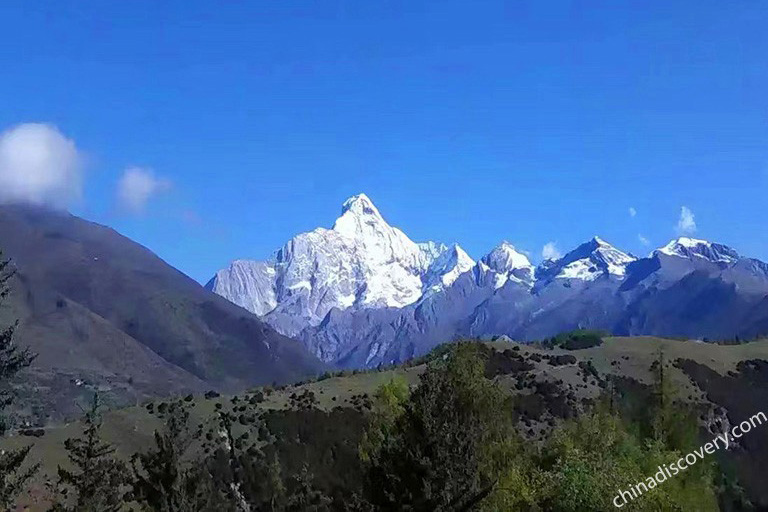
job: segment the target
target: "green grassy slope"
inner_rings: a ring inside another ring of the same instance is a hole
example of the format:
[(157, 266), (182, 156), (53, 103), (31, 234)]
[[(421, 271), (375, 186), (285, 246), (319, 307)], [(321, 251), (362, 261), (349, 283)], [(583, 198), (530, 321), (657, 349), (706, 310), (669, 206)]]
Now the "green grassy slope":
[[(603, 345), (580, 350), (546, 349), (514, 343), (490, 343), (489, 375), (494, 375), (502, 385), (517, 397), (515, 405), (519, 430), (533, 442), (541, 440), (552, 426), (576, 414), (607, 389), (612, 376), (616, 378), (616, 393), (624, 393), (619, 382), (631, 382), (635, 388), (642, 389), (653, 381), (651, 367), (662, 348), (667, 360), (686, 363), (669, 369), (681, 399), (718, 407), (726, 405), (713, 399), (712, 390), (686, 367), (697, 364), (723, 378), (739, 382), (744, 373), (745, 360), (768, 360), (768, 341), (728, 346), (646, 337), (624, 338), (605, 338)], [(317, 407), (322, 411), (349, 409), (360, 403), (355, 397), (370, 395), (382, 384), (398, 373), (415, 385), (424, 366), (419, 365), (389, 370), (352, 373), (279, 389), (268, 394), (260, 406), (264, 411), (285, 411), (291, 408), (290, 396), (308, 390), (313, 392), (317, 399)], [(158, 418), (143, 405), (109, 412), (105, 417), (104, 437), (117, 446), (119, 455), (126, 457), (145, 446), (151, 439), (152, 431), (160, 425)], [(43, 477), (53, 475), (57, 466), (67, 464), (62, 442), (76, 433), (80, 427), (76, 422), (47, 428), (44, 437), (34, 438), (16, 435), (3, 440), (3, 447), (17, 447), (32, 443), (31, 459), (42, 462), (43, 467), (35, 494), (39, 493)], [(768, 434), (760, 431), (750, 434), (754, 440), (754, 457), (735, 460), (735, 469), (741, 480), (751, 483), (750, 477), (761, 457), (768, 456)], [(193, 423), (201, 420), (213, 412), (216, 403), (229, 401), (231, 397), (223, 396), (211, 399), (200, 397), (194, 399)], [(759, 401), (768, 382), (768, 372), (762, 387), (751, 382), (739, 392), (747, 398), (753, 392)], [(599, 375), (599, 379), (584, 368), (591, 364)], [(760, 497), (760, 491), (755, 487), (749, 491)], [(155, 409), (163, 400), (155, 400)]]

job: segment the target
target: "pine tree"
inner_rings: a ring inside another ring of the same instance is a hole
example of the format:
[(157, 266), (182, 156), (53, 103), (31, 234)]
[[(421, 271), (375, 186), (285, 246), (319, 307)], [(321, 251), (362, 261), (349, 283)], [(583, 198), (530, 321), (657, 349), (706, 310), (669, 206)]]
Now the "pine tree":
[[(0, 328), (0, 412), (10, 405), (13, 399), (13, 394), (10, 389), (9, 382), (23, 369), (31, 364), (35, 356), (27, 349), (20, 349), (14, 342), (14, 334), (18, 325), (18, 320), (5, 328)], [(8, 510), (29, 479), (33, 476), (38, 466), (25, 464), (31, 445), (21, 449), (5, 451), (0, 454), (0, 508)], [(0, 307), (11, 292), (8, 284), (14, 273), (9, 260), (4, 260), (0, 251)], [(4, 434), (6, 429), (5, 421), (0, 417), (0, 435)]]
[(261, 511), (270, 512), (283, 510), (285, 499), (285, 491), (282, 480), (280, 464), (275, 453), (271, 458), (266, 455), (263, 449), (273, 441), (263, 424), (257, 406), (247, 400), (243, 401), (235, 397), (231, 407), (220, 407), (217, 411), (207, 436), (206, 450), (209, 454), (208, 465), (216, 487), (220, 494), (226, 495), (238, 512)]
[[(116, 512), (124, 509), (124, 490), (129, 481), (128, 468), (124, 463), (113, 458), (115, 447), (101, 439), (102, 415), (98, 394), (94, 394), (92, 403), (84, 418), (85, 429), (81, 437), (66, 439), (65, 447), (74, 470), (70, 470), (58, 467), (58, 487), (67, 498), (54, 507), (53, 511), (91, 512), (95, 511), (104, 512)], [(75, 502), (66, 506), (65, 501)], [(73, 490), (71, 495), (67, 490)]]
[(331, 503), (331, 499), (328, 497), (314, 485), (314, 478), (305, 464), (300, 472), (291, 478), (290, 487), (290, 493), (287, 498), (285, 509), (286, 512), (325, 512), (330, 510)]
[(515, 462), (520, 450), (519, 440), (513, 429), (512, 406), (510, 399), (495, 383), (484, 377), (485, 362), (478, 346), (471, 343), (455, 345), (445, 357), (432, 362), (421, 376), (419, 385), (402, 405), (402, 411), (382, 429), (380, 425), (370, 425), (368, 439), (380, 439), (367, 448), (372, 450), (366, 454), (365, 494), (368, 501), (379, 510), (420, 510), (461, 511), (473, 509), (492, 492), (500, 476), (506, 473)]
[(676, 399), (677, 391), (676, 386), (671, 377), (663, 346), (659, 346), (657, 357), (651, 367), (654, 378), (652, 389), (652, 401), (649, 410), (651, 414), (650, 422), (651, 436), (655, 441), (662, 443), (669, 449), (678, 449), (683, 450), (696, 448), (697, 440), (697, 426), (695, 412), (691, 406)]
[(137, 453), (132, 457), (134, 497), (145, 510), (156, 512), (225, 512), (234, 510), (226, 496), (219, 495), (214, 487), (205, 462), (194, 458), (192, 453), (195, 440), (189, 429), (189, 409), (186, 403), (179, 399), (166, 408), (166, 423), (163, 431), (156, 431), (154, 435), (155, 446), (143, 453)]

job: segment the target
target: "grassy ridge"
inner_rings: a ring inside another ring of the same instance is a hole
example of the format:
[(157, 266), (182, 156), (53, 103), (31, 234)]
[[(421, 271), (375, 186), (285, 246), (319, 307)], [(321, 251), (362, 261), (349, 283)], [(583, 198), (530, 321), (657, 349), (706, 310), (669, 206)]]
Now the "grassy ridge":
[[(485, 344), (491, 349), (492, 374), (499, 383), (516, 397), (515, 410), (519, 430), (532, 441), (542, 440), (552, 427), (567, 418), (577, 415), (605, 390), (606, 384), (616, 377), (616, 382), (632, 382), (640, 388), (653, 382), (652, 366), (662, 349), (668, 361), (687, 361), (704, 366), (724, 378), (734, 374), (745, 360), (768, 360), (768, 341), (726, 346), (648, 337), (605, 338), (601, 345), (578, 350), (552, 349), (514, 343), (494, 342)], [(261, 388), (264, 398), (258, 407), (265, 412), (297, 411), (296, 397), (309, 392), (314, 396), (314, 409), (330, 414), (340, 410), (358, 410), (363, 418), (366, 399), (397, 373), (414, 385), (425, 365), (419, 364), (393, 369), (346, 374), (277, 389)], [(46, 478), (52, 476), (59, 465), (66, 466), (67, 462), (63, 446), (64, 440), (78, 433), (81, 427), (78, 421), (46, 428), (43, 436), (38, 438), (14, 435), (3, 440), (3, 448), (34, 444), (29, 460), (41, 462), (42, 466), (29, 500), (33, 510), (39, 510), (34, 504), (43, 494), (43, 484)], [(104, 439), (116, 445), (118, 456), (126, 458), (151, 442), (152, 432), (162, 424), (155, 413), (151, 413), (145, 404), (113, 411), (104, 416)], [(672, 366), (669, 373), (682, 400), (708, 404), (707, 393), (681, 367)], [(232, 400), (227, 396), (205, 398), (198, 396), (193, 399), (192, 424), (203, 421), (213, 413), (217, 404)], [(285, 431), (295, 431), (291, 414), (275, 414), (272, 419)], [(332, 431), (333, 422), (320, 415), (314, 421)], [(308, 452), (285, 447), (291, 457), (309, 457)], [(151, 407), (157, 412), (163, 400), (154, 400)], [(354, 451), (354, 442), (347, 442), (343, 450)], [(353, 424), (356, 418), (350, 415), (344, 420)], [(310, 442), (325, 443), (324, 438)]]

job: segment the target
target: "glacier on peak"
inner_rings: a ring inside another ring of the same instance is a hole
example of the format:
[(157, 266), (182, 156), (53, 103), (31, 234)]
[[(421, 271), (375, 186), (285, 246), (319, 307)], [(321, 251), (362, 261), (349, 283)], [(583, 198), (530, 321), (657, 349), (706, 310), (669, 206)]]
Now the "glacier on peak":
[(423, 280), (423, 292), (425, 296), (429, 294), (441, 291), (452, 284), (462, 274), (470, 270), (475, 264), (474, 260), (457, 244), (448, 245), (432, 242), (418, 243), (422, 251), (423, 258), (427, 265)]
[[(540, 339), (568, 329), (592, 326), (619, 332), (654, 332), (679, 326), (645, 300), (659, 296), (662, 304), (696, 302), (709, 293), (738, 294), (747, 301), (761, 299), (768, 293), (768, 264), (741, 256), (727, 246), (686, 237), (679, 238), (641, 259), (620, 250), (596, 236), (561, 257), (544, 261), (534, 268), (526, 254), (504, 241), (476, 262), (460, 246), (431, 242), (415, 243), (399, 229), (388, 224), (370, 198), (361, 193), (346, 200), (331, 228), (320, 227), (293, 237), (267, 261), (236, 260), (215, 275), (207, 287), (255, 313), (281, 333), (297, 338), (321, 359), (345, 367), (370, 367), (411, 358), (456, 335), (484, 337), (505, 334), (517, 339)], [(690, 286), (707, 281), (712, 287)]]
[(671, 240), (667, 245), (653, 252), (671, 256), (691, 259), (695, 257), (704, 259), (716, 263), (733, 264), (742, 258), (736, 251), (729, 247), (724, 245), (703, 240), (695, 239), (687, 237), (681, 237)]
[(626, 275), (627, 266), (638, 259), (622, 251), (596, 236), (568, 253), (558, 260), (550, 261), (540, 266), (537, 270), (537, 278), (546, 281), (554, 279), (570, 279), (590, 281), (604, 275), (622, 278)]
[(388, 224), (370, 199), (363, 193), (347, 199), (343, 204), (341, 214), (331, 229), (321, 228), (295, 236), (265, 262), (238, 260), (216, 274), (207, 287), (231, 301), (263, 317), (284, 334), (293, 335), (307, 325), (318, 325), (332, 309), (376, 307), (401, 308), (417, 301), (428, 292), (438, 291), (449, 285), (462, 273), (470, 269), (475, 263), (458, 245), (448, 246), (432, 242), (420, 244), (413, 242), (400, 230)]
[(530, 261), (526, 255), (517, 251), (515, 247), (507, 241), (504, 241), (482, 258), (482, 261), (490, 268), (498, 272), (510, 272), (519, 269), (532, 268)]
[(516, 250), (514, 246), (507, 241), (503, 241), (490, 252), (481, 258), (477, 265), (478, 267), (478, 273), (486, 279), (488, 275), (492, 276), (494, 289), (498, 289), (511, 281), (528, 287), (533, 286), (534, 268), (526, 255)]

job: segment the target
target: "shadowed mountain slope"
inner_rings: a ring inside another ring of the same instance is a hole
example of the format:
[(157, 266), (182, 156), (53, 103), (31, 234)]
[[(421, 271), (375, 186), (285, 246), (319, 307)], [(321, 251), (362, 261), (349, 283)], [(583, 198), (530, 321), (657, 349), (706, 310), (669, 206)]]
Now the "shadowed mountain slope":
[(236, 390), (252, 385), (294, 380), (319, 371), (323, 365), (294, 341), (279, 334), (245, 310), (208, 291), (140, 245), (107, 228), (65, 213), (17, 205), (0, 207), (0, 246), (18, 269), (10, 310), (0, 312), (4, 319), (21, 318), (18, 342), (29, 345), (40, 355), (30, 372), (38, 391), (51, 390), (37, 396), (46, 402), (77, 393), (84, 385), (110, 391), (119, 403), (145, 395), (209, 388)]

